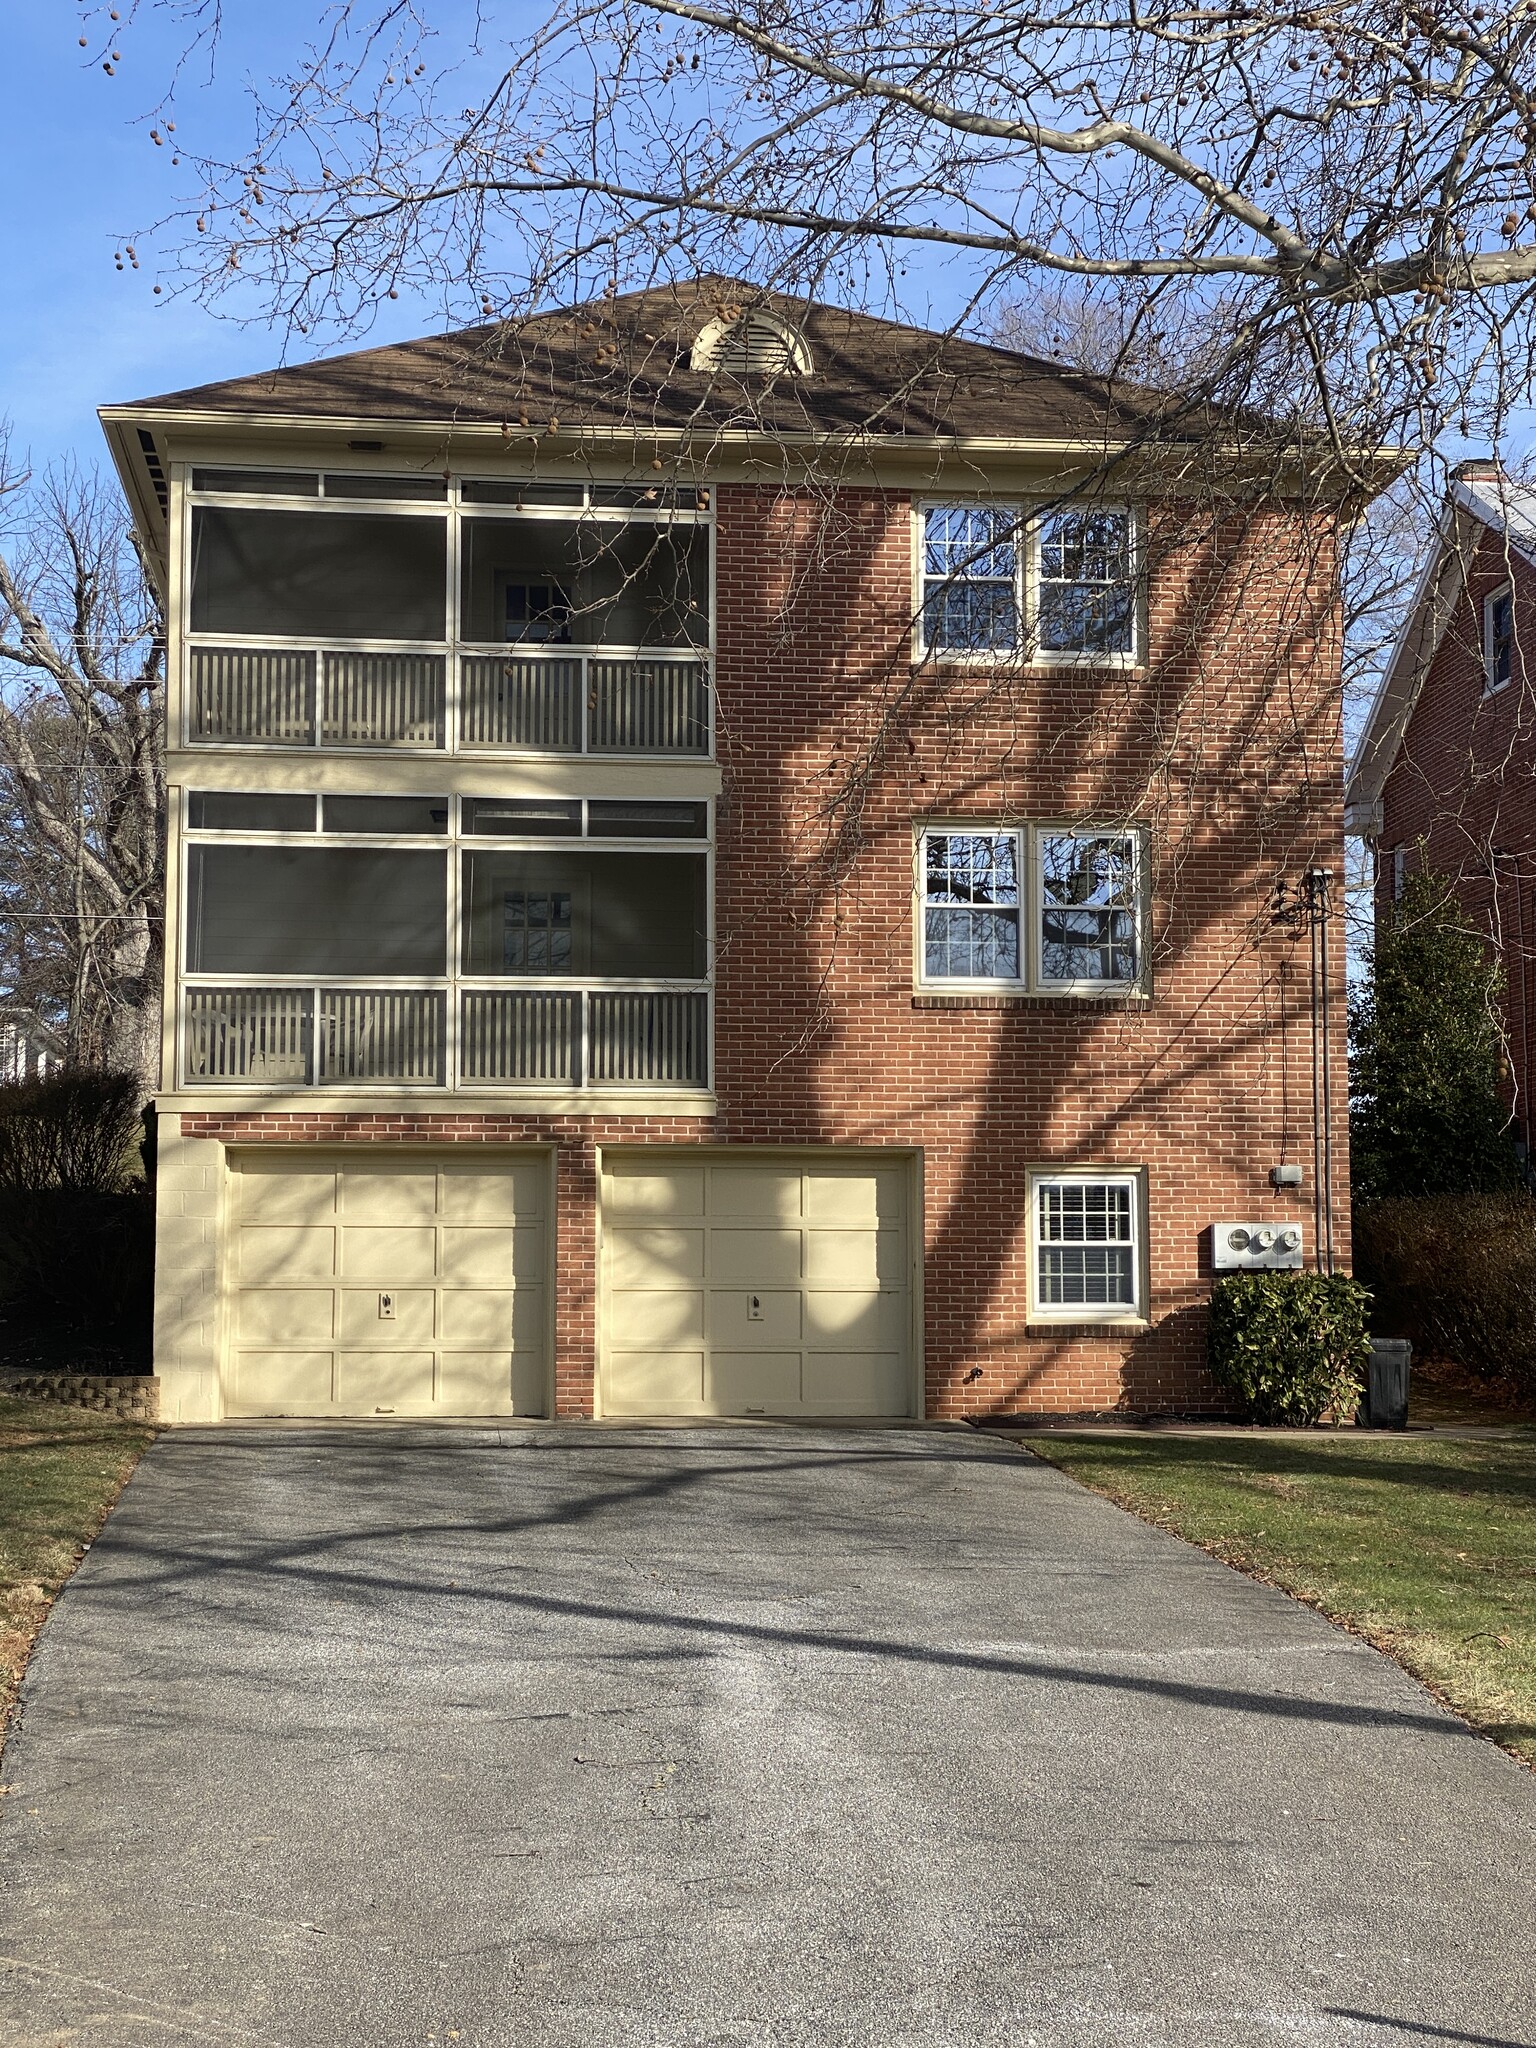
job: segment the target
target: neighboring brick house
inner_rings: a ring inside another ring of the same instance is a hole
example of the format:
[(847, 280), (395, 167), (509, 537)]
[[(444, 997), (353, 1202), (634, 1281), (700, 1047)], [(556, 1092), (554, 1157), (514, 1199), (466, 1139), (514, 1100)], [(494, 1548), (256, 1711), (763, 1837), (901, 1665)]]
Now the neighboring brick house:
[(1498, 948), (1506, 972), (1505, 1027), (1507, 1089), (1521, 1143), (1530, 1141), (1531, 1091), (1536, 1079), (1530, 1010), (1536, 990), (1536, 670), (1527, 666), (1536, 626), (1536, 491), (1510, 480), (1493, 461), (1479, 460), (1458, 466), (1408, 615), (1351, 763), (1347, 792), (1348, 828), (1376, 848), (1376, 914), (1379, 922), (1413, 870), (1425, 864), (1453, 879), (1462, 903)]
[[(1172, 456), (1137, 454), (1152, 404), (1033, 359), (827, 308), (709, 280), (493, 329), (369, 351), (103, 411), (105, 430), (168, 593), (171, 818), (156, 1341), (165, 1415), (505, 1413), (926, 1417), (1213, 1409), (1202, 1329), (1216, 1220), (1308, 1228), (1319, 1191), (1271, 1172), (1313, 1158), (1307, 933), (1273, 908), (1341, 859), (1340, 657), (1329, 508), (1259, 487), (1201, 494), (1197, 439)], [(1333, 1048), (1334, 1156), (1342, 1185), (1344, 1088)]]

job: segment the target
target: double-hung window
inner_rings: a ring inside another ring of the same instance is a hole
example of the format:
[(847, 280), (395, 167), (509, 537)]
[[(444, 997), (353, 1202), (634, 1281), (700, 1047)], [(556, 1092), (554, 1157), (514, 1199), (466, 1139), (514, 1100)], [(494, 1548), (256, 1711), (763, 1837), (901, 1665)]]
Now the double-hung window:
[(929, 649), (950, 653), (1011, 653), (1018, 645), (1020, 612), (1021, 512), (1016, 508), (975, 505), (928, 506), (924, 515), (923, 558), (923, 603), (924, 637)]
[(1038, 880), (1039, 982), (1044, 989), (1135, 983), (1140, 972), (1139, 849), (1135, 835), (1127, 833), (1040, 832), (1036, 838), (1036, 868)]
[(1076, 1320), (1137, 1317), (1142, 1311), (1142, 1184), (1138, 1173), (1040, 1173), (1031, 1179), (1031, 1315), (1039, 1319)]
[(924, 898), (923, 973), (924, 980), (1019, 984), (1023, 975), (1020, 875), (1021, 834), (1015, 831), (948, 831), (927, 833), (923, 851)]
[(1514, 660), (1513, 590), (1506, 588), (1490, 595), (1484, 600), (1483, 617), (1484, 625), (1483, 638), (1485, 693), (1492, 694), (1503, 689), (1512, 680)]
[(1134, 651), (1135, 588), (1132, 521), (1127, 509), (1068, 509), (1050, 514), (1039, 524), (1034, 642), (1040, 654), (1052, 657), (1126, 657)]
[(1125, 830), (967, 825), (931, 826), (921, 834), (918, 853), (920, 930), (919, 980), (922, 986), (1091, 995), (1139, 988), (1143, 982), (1143, 860), (1139, 833)]
[(1129, 507), (1069, 505), (1037, 514), (1022, 505), (929, 504), (922, 508), (922, 651), (945, 658), (1015, 655), (1046, 663), (1124, 663), (1136, 657), (1138, 634), (1138, 576), (1135, 519)]

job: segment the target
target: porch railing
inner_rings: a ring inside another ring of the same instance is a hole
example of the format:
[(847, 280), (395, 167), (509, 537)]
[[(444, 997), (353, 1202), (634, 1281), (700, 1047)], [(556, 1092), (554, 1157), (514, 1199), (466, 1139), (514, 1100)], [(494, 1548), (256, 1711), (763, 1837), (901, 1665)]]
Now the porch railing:
[(443, 1085), (445, 995), (439, 991), (302, 988), (198, 987), (185, 991), (184, 1079), (191, 1085), (303, 1086), (370, 1083), (411, 1086)]
[(705, 662), (692, 655), (465, 653), (455, 659), (442, 653), (198, 646), (189, 649), (188, 741), (196, 746), (357, 747), (443, 751), (449, 744), (450, 684), (457, 682), (457, 747), (474, 751), (708, 756), (710, 748), (709, 680)]
[(456, 1048), (448, 1045), (447, 991), (309, 986), (239, 987), (198, 985), (184, 990), (182, 1068), (186, 1085), (224, 1087), (395, 1086), (477, 1089), (616, 1086), (699, 1088), (710, 1082), (709, 993), (701, 989), (465, 989), (458, 997)]

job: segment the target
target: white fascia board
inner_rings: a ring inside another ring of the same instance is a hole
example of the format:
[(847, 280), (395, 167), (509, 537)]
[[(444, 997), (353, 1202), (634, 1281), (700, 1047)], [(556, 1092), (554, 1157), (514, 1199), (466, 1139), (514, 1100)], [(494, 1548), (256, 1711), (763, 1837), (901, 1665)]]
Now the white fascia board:
[[(1451, 498), (1457, 506), (1469, 513), (1491, 531), (1504, 537), (1512, 551), (1530, 566), (1536, 567), (1536, 521), (1524, 514), (1521, 506), (1486, 490), (1467, 480), (1458, 479), (1452, 484)], [(1531, 498), (1536, 511), (1536, 494), (1523, 490), (1520, 496)]]

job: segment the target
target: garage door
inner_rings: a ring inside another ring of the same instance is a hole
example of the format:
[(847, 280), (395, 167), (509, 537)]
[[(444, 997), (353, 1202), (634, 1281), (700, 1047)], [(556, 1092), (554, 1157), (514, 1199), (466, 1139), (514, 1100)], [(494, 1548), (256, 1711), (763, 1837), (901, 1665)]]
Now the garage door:
[(603, 1176), (604, 1268), (602, 1411), (606, 1414), (897, 1417), (913, 1413), (910, 1264), (906, 1162), (690, 1157), (656, 1152), (606, 1157)]
[(255, 1151), (232, 1153), (233, 1322), (228, 1410), (243, 1415), (539, 1414), (546, 1406), (545, 1171), (538, 1159), (498, 1163), (416, 1156), (398, 1161)]

